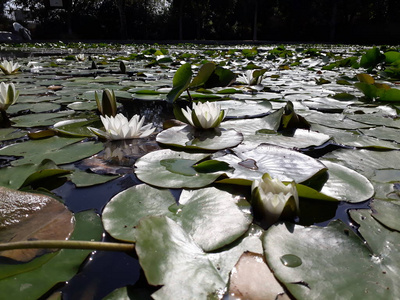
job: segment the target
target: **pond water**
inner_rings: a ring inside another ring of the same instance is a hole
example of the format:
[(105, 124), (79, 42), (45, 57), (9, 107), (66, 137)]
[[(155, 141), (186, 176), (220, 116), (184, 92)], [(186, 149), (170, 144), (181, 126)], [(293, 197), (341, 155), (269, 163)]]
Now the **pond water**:
[[(235, 191), (249, 198), (249, 182), (261, 176), (267, 169), (282, 180), (286, 178), (301, 178), (300, 182), (313, 188), (320, 185), (319, 190), (323, 195), (300, 198), (300, 214), (293, 221), (300, 226), (314, 225), (325, 228), (332, 220), (340, 220), (362, 238), (358, 231), (359, 225), (349, 214), (349, 209), (369, 210), (372, 199), (400, 201), (399, 185), (400, 175), (398, 161), (399, 101), (381, 102), (377, 99), (370, 99), (356, 86), (358, 74), (368, 72), (392, 89), (398, 87), (399, 81), (382, 72), (390, 67), (384, 59), (369, 67), (361, 67), (363, 55), (369, 48), (357, 46), (311, 45), (206, 46), (196, 45), (114, 45), (105, 48), (82, 44), (72, 45), (37, 46), (36, 50), (18, 49), (8, 46), (0, 47), (0, 56), (17, 61), (22, 65), (20, 74), (0, 75), (0, 81), (13, 82), (20, 92), (19, 101), (8, 109), (13, 130), (0, 129), (0, 170), (18, 168), (18, 157), (27, 155), (30, 162), (39, 163), (46, 158), (51, 158), (58, 167), (74, 172), (63, 185), (44, 186), (61, 199), (74, 214), (91, 209), (102, 216), (103, 210), (112, 198), (122, 201), (122, 192), (142, 184), (168, 189), (177, 202), (183, 189), (199, 189), (209, 185), (229, 190), (233, 184)], [(221, 133), (205, 137), (189, 130), (163, 130), (164, 122), (174, 118), (173, 105), (166, 100), (178, 68), (189, 62), (195, 76), (202, 66), (210, 62), (237, 75), (226, 85), (204, 85), (191, 89), (190, 96), (183, 92), (176, 103), (184, 106), (190, 97), (197, 101), (217, 101), (230, 112), (220, 127), (241, 133), (243, 139), (233, 147), (217, 147), (235, 139), (235, 135), (225, 138)], [(60, 290), (64, 299), (102, 299), (116, 289), (127, 286), (150, 293), (158, 289), (148, 285), (137, 256), (116, 252), (95, 251), (86, 260), (73, 278), (50, 289), (42, 299)], [(200, 161), (210, 159), (226, 162), (236, 170), (221, 172), (220, 182), (201, 185), (177, 186), (179, 172), (171, 170), (172, 185), (163, 185), (161, 174), (144, 169), (135, 162), (150, 153), (161, 153), (160, 150), (171, 151), (183, 150), (188, 155), (204, 154)], [(144, 139), (120, 141), (102, 141), (87, 130), (88, 126), (101, 128), (94, 93), (105, 89), (115, 90), (120, 112), (129, 118), (138, 113), (156, 128), (156, 134)], [(49, 140), (56, 137), (82, 140), (84, 144), (93, 143), (69, 160), (65, 158), (69, 153), (58, 156), (68, 146), (43, 146), (43, 155), (36, 155), (33, 143), (28, 156), (24, 148), (7, 154), (8, 146)], [(292, 131), (279, 130), (273, 116), (278, 112), (284, 117), (290, 100), (297, 114), (306, 120), (309, 127)], [(244, 82), (247, 70), (263, 70), (259, 85)], [(103, 241), (118, 241), (113, 230), (103, 234)], [(318, 167), (321, 162), (328, 167), (328, 175), (324, 177)], [(381, 54), (399, 50), (381, 47)], [(59, 121), (72, 121), (73, 126), (66, 126)], [(252, 167), (246, 166), (246, 162), (252, 161)], [(10, 186), (16, 190), (23, 186)], [(33, 134), (43, 134), (39, 139)], [(208, 252), (218, 252), (218, 247)], [(122, 71), (121, 60), (126, 70)]]

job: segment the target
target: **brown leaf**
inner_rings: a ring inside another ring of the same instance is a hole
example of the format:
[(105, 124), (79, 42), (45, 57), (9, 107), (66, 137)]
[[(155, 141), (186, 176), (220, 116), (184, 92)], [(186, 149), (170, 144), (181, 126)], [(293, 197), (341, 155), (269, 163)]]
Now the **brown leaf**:
[[(4, 243), (9, 242), (32, 240), (51, 240), (55, 239), (64, 240), (68, 238), (74, 229), (73, 215), (63, 204), (49, 196), (12, 190), (4, 187), (0, 187), (0, 242)], [(27, 262), (38, 256), (48, 252), (58, 250), (56, 249), (23, 249), (19, 250), (9, 250), (0, 252), (0, 256), (23, 262)]]
[(282, 300), (290, 300), (290, 299), (280, 284), (276, 279), (265, 262), (261, 254), (247, 252), (242, 255), (232, 271), (231, 272), (229, 290), (229, 294), (233, 299), (260, 300), (273, 300), (277, 299)]

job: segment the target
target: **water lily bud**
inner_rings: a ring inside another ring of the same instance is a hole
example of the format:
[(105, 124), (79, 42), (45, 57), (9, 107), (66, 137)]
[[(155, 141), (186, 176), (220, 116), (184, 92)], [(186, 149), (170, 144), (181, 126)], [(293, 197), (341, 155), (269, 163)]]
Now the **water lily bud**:
[(8, 107), (16, 102), (19, 96), (19, 91), (16, 91), (15, 87), (13, 83), (7, 83), (1, 82), (0, 85), (0, 110), (5, 111), (9, 108)]
[(220, 105), (214, 102), (207, 102), (203, 103), (199, 102), (200, 103), (193, 103), (192, 109), (188, 108), (182, 109), (182, 113), (186, 120), (186, 123), (200, 129), (208, 129), (217, 127), (222, 121), (226, 115), (226, 111), (221, 109)]
[(134, 115), (129, 121), (123, 114), (119, 113), (114, 117), (104, 116), (106, 117), (100, 116), (102, 122), (105, 128), (105, 132), (96, 128), (88, 127), (89, 129), (97, 135), (107, 139), (114, 140), (118, 140), (138, 138), (143, 138), (148, 136), (154, 132), (156, 128), (152, 128), (152, 124), (148, 124), (143, 126), (144, 121), (144, 117), (140, 118), (140, 115)]
[(117, 108), (116, 97), (114, 91), (109, 89), (104, 89), (102, 95), (102, 100), (100, 101), (98, 93), (95, 90), (95, 98), (97, 105), (97, 107), (101, 115), (104, 116), (114, 117), (115, 116), (117, 112)]
[(281, 216), (286, 217), (292, 217), (297, 215), (299, 211), (299, 200), (295, 182), (292, 182), (286, 185), (277, 178), (272, 179), (269, 174), (265, 173), (261, 180), (254, 180), (252, 186), (252, 204), (255, 214), (261, 216), (263, 225), (271, 225), (277, 222)]

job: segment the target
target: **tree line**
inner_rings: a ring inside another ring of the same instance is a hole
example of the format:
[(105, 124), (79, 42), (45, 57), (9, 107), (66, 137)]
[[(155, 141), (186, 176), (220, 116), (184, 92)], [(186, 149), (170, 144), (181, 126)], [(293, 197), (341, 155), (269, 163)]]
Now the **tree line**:
[[(37, 25), (33, 33), (33, 38), (41, 40), (52, 39), (115, 40), (153, 40), (157, 41), (172, 40), (258, 40), (276, 42), (311, 42), (400, 44), (400, 1), (396, 0), (198, 0), (194, 1), (184, 0), (62, 0), (63, 8), (51, 7), (52, 0), (39, 1), (33, 0), (13, 0), (17, 4), (22, 5), (30, 11), (30, 18), (36, 21)], [(4, 6), (5, 0), (0, 0), (0, 6)]]

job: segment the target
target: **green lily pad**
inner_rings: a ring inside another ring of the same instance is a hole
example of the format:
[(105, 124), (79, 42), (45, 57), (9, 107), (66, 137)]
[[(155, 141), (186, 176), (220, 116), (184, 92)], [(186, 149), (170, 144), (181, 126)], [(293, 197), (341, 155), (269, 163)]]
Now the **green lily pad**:
[(271, 102), (263, 100), (265, 101), (260, 100), (256, 101), (248, 100), (225, 100), (223, 101), (218, 101), (218, 104), (221, 105), (221, 109), (227, 110), (227, 118), (245, 118), (263, 115), (271, 111), (272, 107)]
[(85, 172), (78, 169), (74, 169), (74, 170), (70, 176), (71, 181), (75, 184), (75, 186), (79, 188), (82, 187), (86, 187), (105, 183), (120, 177), (119, 175), (103, 175), (92, 173)]
[(11, 140), (19, 138), (26, 136), (27, 132), (19, 129), (11, 128), (0, 128), (0, 141), (4, 141)]
[(400, 236), (398, 232), (393, 233), (386, 229), (373, 219), (367, 210), (351, 211), (352, 218), (357, 222), (361, 223), (362, 233), (368, 244), (367, 244), (350, 229), (340, 221), (334, 221), (324, 228), (311, 226), (307, 227), (289, 224), (281, 224), (271, 227), (266, 233), (263, 240), (265, 252), (264, 253), (268, 264), (280, 282), (284, 284), (291, 294), (298, 299), (331, 299), (337, 297), (345, 299), (352, 298), (391, 299), (400, 292), (398, 284), (399, 278), (399, 255), (394, 245), (399, 242)]
[(53, 111), (60, 109), (61, 105), (54, 103), (43, 102), (45, 103), (28, 103), (22, 104), (17, 103), (14, 105), (10, 106), (10, 108), (6, 111), (11, 114), (15, 114), (21, 111), (23, 111), (28, 110), (32, 112), (39, 113)]
[(328, 179), (320, 191), (323, 194), (327, 195), (336, 199), (340, 201), (345, 201), (353, 203), (361, 202), (370, 199), (374, 194), (374, 190), (373, 186), (367, 178), (353, 170), (346, 167), (326, 160), (321, 161), (328, 169)]
[(137, 240), (135, 248), (149, 285), (160, 285), (164, 286), (152, 295), (153, 299), (163, 299), (163, 300), (183, 298), (205, 299), (214, 296), (225, 287), (226, 283), (222, 278), (216, 267), (212, 263), (204, 252), (182, 228), (177, 223), (166, 217), (153, 216), (142, 219), (137, 227)]
[(319, 146), (329, 141), (331, 138), (330, 136), (319, 132), (302, 129), (296, 129), (294, 133), (285, 135), (273, 132), (272, 134), (267, 130), (269, 134), (264, 133), (261, 129), (257, 134), (248, 136), (245, 137), (243, 144), (250, 148), (250, 147), (254, 147), (254, 148), (263, 143), (266, 143), (283, 147), (288, 148), (295, 148), (299, 149), (304, 148), (315, 146)]
[(198, 162), (208, 157), (209, 154), (179, 152), (166, 149), (148, 153), (137, 160), (135, 166), (136, 166), (135, 173), (140, 180), (154, 186), (169, 188), (196, 188), (203, 187), (215, 181), (223, 172), (205, 173), (196, 172), (192, 166)]
[(50, 113), (42, 113), (23, 115), (11, 118), (10, 120), (14, 123), (13, 126), (16, 127), (30, 127), (45, 126), (49, 126), (53, 125), (63, 119), (66, 118), (73, 113), (75, 112), (72, 111), (62, 111), (64, 112)]
[(205, 251), (213, 251), (232, 242), (245, 233), (249, 227), (252, 221), (252, 217), (250, 213), (250, 204), (244, 199), (240, 200), (234, 195), (211, 187), (193, 191), (185, 190), (183, 191), (179, 200), (180, 205), (174, 218), (182, 227), (187, 232), (191, 235), (196, 243)]
[(324, 159), (328, 159), (335, 162), (339, 163), (350, 168), (360, 173), (366, 177), (369, 178), (375, 174), (376, 170), (389, 169), (400, 169), (400, 152), (395, 150), (389, 151), (373, 151), (365, 149), (355, 150), (344, 149), (340, 149), (324, 155)]
[(387, 227), (400, 232), (400, 225), (398, 221), (398, 217), (400, 213), (400, 204), (399, 206), (400, 201), (385, 201), (373, 200), (371, 203), (371, 209), (373, 209), (372, 216), (381, 223)]
[(250, 204), (244, 200), (237, 200), (234, 195), (214, 188), (208, 188), (197, 190), (184, 190), (181, 194), (178, 207), (174, 198), (168, 190), (161, 190), (145, 185), (138, 185), (122, 192), (115, 196), (106, 206), (103, 212), (103, 222), (105, 229), (115, 238), (135, 242), (136, 226), (143, 217), (154, 215), (165, 216), (175, 220), (194, 240), (204, 251), (212, 251), (230, 243), (246, 232), (252, 221), (250, 210)]
[(232, 179), (243, 179), (249, 181), (260, 179), (267, 172), (271, 177), (276, 178), (282, 181), (295, 181), (299, 183), (306, 181), (313, 177), (323, 173), (327, 170), (326, 166), (317, 160), (296, 151), (272, 145), (263, 144), (254, 149), (248, 148), (235, 149), (235, 155), (229, 154), (214, 159), (223, 161), (229, 164), (235, 170), (226, 172), (229, 178), (222, 182), (228, 182)]
[(376, 128), (372, 128), (365, 130), (361, 130), (362, 133), (368, 136), (376, 137), (377, 138), (381, 140), (386, 140), (395, 141), (396, 143), (400, 143), (399, 128), (378, 127), (374, 127)]
[(30, 163), (39, 163), (45, 159), (53, 160), (57, 164), (64, 164), (76, 161), (95, 154), (103, 149), (103, 143), (87, 142), (82, 142), (82, 138), (66, 138), (55, 136), (49, 138), (37, 140), (32, 140), (17, 144), (10, 145), (0, 149), (0, 155), (17, 156), (23, 156), (23, 158), (12, 162), (14, 166)]
[[(47, 159), (46, 159), (39, 163), (34, 163), (22, 164), (15, 167), (5, 167), (0, 169), (0, 186), (2, 186), (14, 189), (19, 189), (26, 186), (39, 184), (41, 188), (42, 187), (48, 187), (47, 184), (52, 184), (52, 180), (54, 180), (60, 177), (70, 174), (70, 171), (58, 168), (55, 163)], [(64, 179), (61, 184), (64, 183)]]
[(216, 150), (235, 147), (243, 140), (243, 136), (235, 130), (231, 129), (226, 130), (226, 129), (218, 127), (210, 130), (198, 130), (192, 126), (188, 125), (176, 126), (163, 131), (156, 136), (156, 141), (163, 144), (191, 149)]
[(132, 242), (136, 242), (135, 234), (136, 230), (136, 226), (141, 218), (153, 215), (174, 215), (168, 208), (176, 203), (175, 199), (169, 190), (163, 189), (157, 189), (145, 184), (140, 184), (127, 189), (114, 196), (107, 204), (104, 209), (102, 215), (103, 225), (106, 231), (115, 238), (120, 240)]
[(78, 111), (95, 110), (97, 109), (97, 105), (96, 102), (92, 101), (87, 101), (83, 102), (81, 101), (77, 101), (67, 105), (67, 107), (73, 110)]
[(385, 116), (381, 114), (371, 114), (367, 113), (369, 114), (363, 114), (345, 115), (349, 118), (355, 121), (367, 124), (374, 125), (378, 125), (390, 127), (400, 129), (400, 119), (398, 119), (391, 117)]
[(93, 132), (88, 129), (88, 127), (92, 127), (96, 128), (101, 126), (102, 124), (100, 120), (98, 119), (93, 120), (81, 119), (76, 119), (72, 120), (69, 120), (57, 122), (58, 123), (54, 124), (54, 129), (58, 132), (63, 135), (75, 137), (92, 137), (96, 136)]

